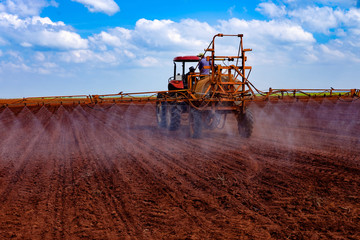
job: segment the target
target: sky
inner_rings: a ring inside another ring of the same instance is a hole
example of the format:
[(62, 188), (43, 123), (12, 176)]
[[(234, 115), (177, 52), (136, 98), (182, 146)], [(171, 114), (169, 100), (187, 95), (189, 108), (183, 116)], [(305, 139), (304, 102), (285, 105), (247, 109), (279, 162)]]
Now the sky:
[[(168, 79), (173, 73), (173, 58), (177, 56), (194, 55), (204, 51), (216, 33), (233, 34), (244, 34), (244, 47), (254, 50), (247, 53), (248, 59), (247, 64), (253, 67), (249, 80), (258, 88), (262, 90), (284, 88), (335, 88), (342, 89), (359, 88), (360, 62), (360, 0), (274, 0), (270, 1), (238, 0), (197, 2), (188, 0), (168, 1), (155, 0), (151, 1), (87, 0), (0, 0), (0, 98), (102, 94), (111, 94), (121, 92), (138, 92), (167, 90)], [(224, 39), (217, 41), (217, 49), (228, 55), (236, 55), (238, 46), (238, 38)]]

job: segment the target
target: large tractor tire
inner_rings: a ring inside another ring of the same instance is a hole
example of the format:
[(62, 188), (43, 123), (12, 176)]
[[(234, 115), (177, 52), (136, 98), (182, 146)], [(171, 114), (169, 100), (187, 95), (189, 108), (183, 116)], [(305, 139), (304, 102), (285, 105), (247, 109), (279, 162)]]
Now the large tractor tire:
[(174, 104), (168, 104), (167, 107), (167, 115), (166, 113), (167, 122), (168, 126), (167, 126), (170, 131), (175, 131), (179, 129), (181, 121), (181, 112), (180, 105), (179, 107), (176, 103)]
[(202, 113), (194, 108), (192, 108), (190, 109), (189, 118), (189, 125), (190, 137), (195, 138), (200, 138), (202, 134), (202, 123), (203, 125), (202, 117)]
[(253, 128), (254, 122), (253, 116), (250, 110), (246, 110), (246, 112), (244, 113), (240, 113), (237, 115), (238, 127), (238, 131), (241, 137), (248, 138), (252, 135)]
[(167, 128), (168, 125), (167, 120), (166, 114), (167, 112), (167, 104), (166, 102), (162, 102), (158, 101), (156, 104), (156, 113), (158, 126), (161, 128)]
[(158, 126), (161, 128), (165, 128), (171, 131), (174, 131), (179, 129), (181, 121), (181, 110), (179, 106), (175, 104), (171, 104), (166, 102), (160, 102), (160, 101), (156, 103), (156, 113)]

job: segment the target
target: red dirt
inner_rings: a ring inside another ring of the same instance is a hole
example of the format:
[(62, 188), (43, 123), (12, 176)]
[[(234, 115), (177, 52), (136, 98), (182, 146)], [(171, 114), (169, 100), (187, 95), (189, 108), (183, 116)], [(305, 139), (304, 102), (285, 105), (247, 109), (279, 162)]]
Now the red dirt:
[(0, 113), (0, 214), (0, 239), (7, 239), (241, 239), (360, 239), (360, 102), (339, 103), (321, 102), (250, 105), (256, 119), (254, 135), (248, 140), (240, 138), (237, 133), (235, 118), (229, 116), (223, 130), (204, 131), (202, 140), (188, 138), (186, 123), (177, 133), (157, 129), (153, 105), (116, 105), (104, 110), (83, 107), (48, 109), (44, 107), (36, 109), (2, 109)]

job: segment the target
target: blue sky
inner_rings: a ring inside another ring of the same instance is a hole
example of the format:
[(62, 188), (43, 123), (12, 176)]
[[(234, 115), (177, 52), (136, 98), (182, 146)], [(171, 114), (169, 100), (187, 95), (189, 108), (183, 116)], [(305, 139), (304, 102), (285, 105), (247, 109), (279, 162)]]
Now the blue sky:
[[(171, 75), (173, 66), (172, 58), (179, 55), (194, 55), (206, 48), (213, 35), (220, 32), (230, 34), (244, 33), (244, 46), (254, 50), (248, 54), (248, 64), (254, 67), (249, 80), (260, 89), (277, 88), (360, 88), (358, 78), (360, 71), (360, 3), (356, 0), (287, 0), (259, 1), (239, 0), (217, 1), (209, 0), (203, 3), (188, 0), (170, 1), (162, 1), (72, 0), (0, 0), (0, 98), (17, 97), (112, 93), (166, 90), (167, 80)], [(237, 50), (237, 42), (225, 41), (219, 43), (219, 49), (230, 55)]]

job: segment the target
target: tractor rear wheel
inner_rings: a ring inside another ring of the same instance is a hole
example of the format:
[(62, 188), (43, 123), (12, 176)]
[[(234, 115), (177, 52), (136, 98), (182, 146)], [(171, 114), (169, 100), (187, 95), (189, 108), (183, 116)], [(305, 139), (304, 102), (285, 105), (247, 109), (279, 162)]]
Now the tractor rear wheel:
[(202, 134), (202, 116), (201, 112), (195, 109), (196, 108), (192, 108), (190, 109), (189, 118), (189, 124), (190, 136), (193, 138), (200, 138)]
[(240, 113), (237, 115), (238, 127), (238, 131), (241, 137), (248, 138), (251, 136), (253, 129), (254, 121), (252, 113), (250, 110), (246, 110), (246, 112), (244, 113)]

